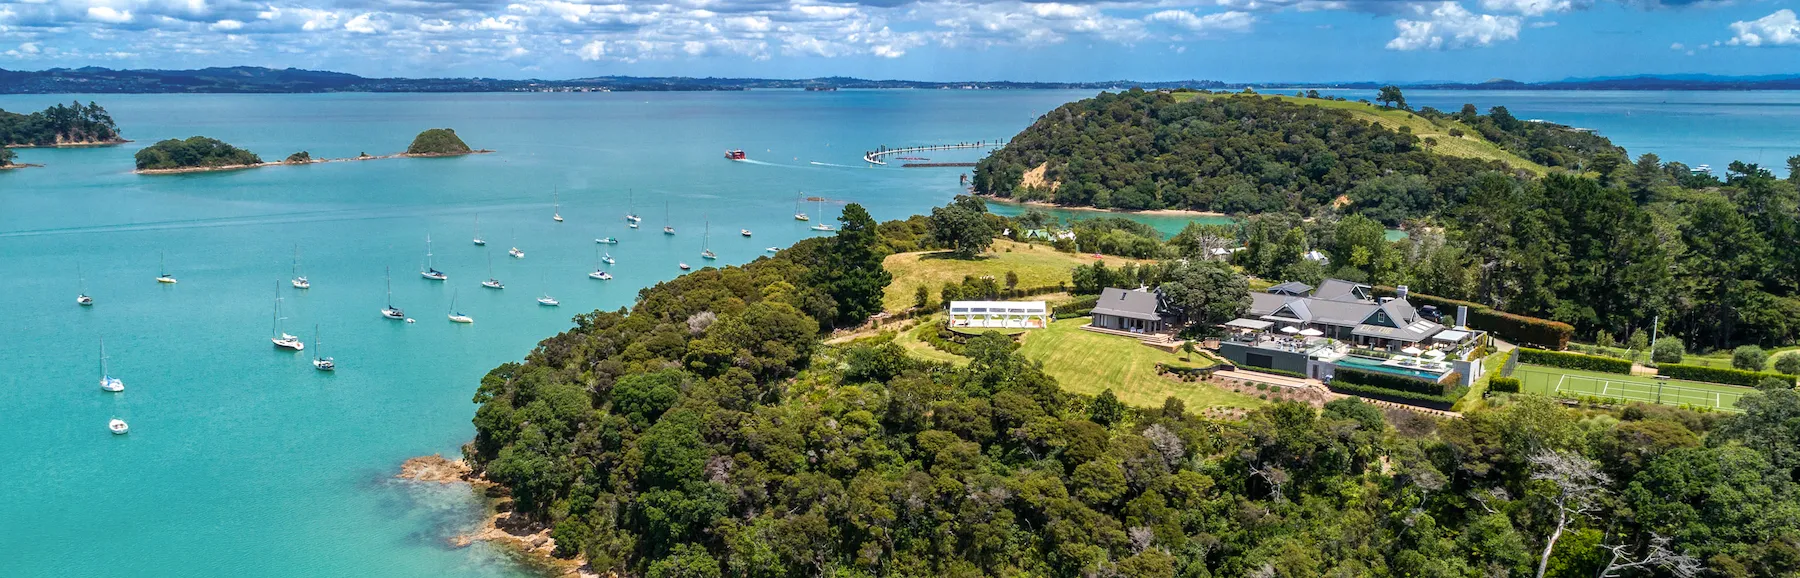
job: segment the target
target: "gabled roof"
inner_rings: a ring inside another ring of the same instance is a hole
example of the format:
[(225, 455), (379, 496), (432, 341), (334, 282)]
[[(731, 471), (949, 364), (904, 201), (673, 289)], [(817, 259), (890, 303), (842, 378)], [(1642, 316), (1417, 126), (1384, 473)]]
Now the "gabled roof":
[(1313, 293), (1312, 298), (1337, 301), (1370, 301), (1372, 286), (1336, 279), (1325, 279)]
[(1270, 287), (1267, 292), (1273, 294), (1281, 294), (1293, 296), (1305, 296), (1308, 292), (1312, 290), (1311, 286), (1301, 282), (1295, 281), (1291, 281)]
[(1133, 291), (1110, 287), (1104, 289), (1091, 314), (1106, 315), (1144, 320), (1161, 320), (1157, 295), (1144, 291)]

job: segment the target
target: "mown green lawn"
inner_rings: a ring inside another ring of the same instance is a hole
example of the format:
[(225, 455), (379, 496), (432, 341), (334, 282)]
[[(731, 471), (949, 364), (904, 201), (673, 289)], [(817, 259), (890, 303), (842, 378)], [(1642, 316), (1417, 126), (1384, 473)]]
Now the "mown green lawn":
[(1253, 408), (1267, 403), (1256, 398), (1223, 390), (1206, 383), (1178, 381), (1156, 374), (1155, 363), (1184, 364), (1198, 366), (1211, 365), (1204, 356), (1196, 354), (1191, 362), (1183, 361), (1181, 356), (1144, 345), (1134, 338), (1090, 332), (1079, 328), (1089, 322), (1089, 318), (1073, 318), (1055, 321), (1049, 328), (1027, 332), (1019, 352), (1033, 360), (1041, 362), (1045, 371), (1057, 379), (1065, 390), (1092, 396), (1108, 388), (1126, 404), (1144, 407), (1158, 407), (1170, 396), (1181, 399), (1190, 410), (1211, 407)]
[(1532, 365), (1520, 363), (1511, 376), (1521, 380), (1521, 388), (1523, 392), (1549, 396), (1554, 395), (1559, 383), (1564, 387), (1566, 392), (1575, 396), (1591, 396), (1670, 405), (1689, 405), (1734, 410), (1737, 400), (1744, 395), (1755, 392), (1754, 388), (1680, 380), (1661, 380), (1649, 377), (1624, 375)]
[[(1020, 288), (1049, 286), (1072, 281), (1072, 267), (1099, 261), (1090, 254), (1075, 254), (1059, 252), (1050, 247), (997, 239), (990, 252), (974, 259), (956, 259), (947, 251), (912, 252), (889, 255), (883, 265), (892, 275), (894, 281), (884, 290), (883, 307), (885, 311), (901, 311), (913, 306), (917, 287), (923, 285), (930, 291), (933, 302), (937, 302), (942, 286), (948, 283), (960, 283), (965, 276), (975, 277), (992, 276), (1004, 286), (1007, 271), (1018, 274)], [(1109, 256), (1103, 259), (1109, 267), (1117, 267), (1140, 260)]]

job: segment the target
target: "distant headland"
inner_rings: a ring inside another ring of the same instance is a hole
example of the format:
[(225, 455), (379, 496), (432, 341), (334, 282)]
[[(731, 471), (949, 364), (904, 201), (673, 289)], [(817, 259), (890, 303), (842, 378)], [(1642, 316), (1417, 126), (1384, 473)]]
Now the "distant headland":
[(147, 93), (518, 92), (709, 91), (788, 89), (827, 93), (842, 89), (923, 89), (952, 90), (1067, 89), (1099, 90), (1192, 88), (1213, 90), (1268, 89), (1377, 89), (1388, 84), (1411, 89), (1466, 90), (1800, 90), (1800, 74), (1761, 76), (1643, 75), (1531, 82), (1497, 79), (1478, 82), (1289, 81), (1269, 82), (1229, 82), (1197, 79), (1161, 81), (1119, 80), (1060, 82), (875, 80), (850, 77), (825, 77), (796, 79), (601, 76), (558, 80), (477, 78), (369, 78), (347, 73), (245, 66), (188, 70), (117, 70), (95, 67), (49, 69), (38, 71), (13, 71), (0, 69), (0, 94)]
[(301, 151), (291, 154), (281, 161), (267, 162), (252, 152), (209, 137), (196, 136), (185, 139), (167, 139), (140, 150), (135, 156), (136, 168), (134, 172), (141, 175), (157, 175), (231, 171), (268, 167), (401, 158), (432, 158), (491, 153), (489, 149), (472, 149), (449, 128), (427, 129), (417, 135), (406, 152), (383, 155), (360, 154), (354, 157), (334, 158), (313, 158), (309, 151)]

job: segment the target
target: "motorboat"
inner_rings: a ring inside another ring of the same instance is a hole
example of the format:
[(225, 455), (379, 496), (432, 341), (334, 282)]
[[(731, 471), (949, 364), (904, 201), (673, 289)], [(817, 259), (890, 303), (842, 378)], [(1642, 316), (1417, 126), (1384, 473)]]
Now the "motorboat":
[(771, 253), (775, 253), (779, 252), (779, 248), (777, 247), (767, 247), (764, 251)]
[(600, 260), (605, 263), (610, 264), (616, 264), (616, 259), (610, 256), (609, 252), (603, 255)]
[(691, 268), (687, 263), (683, 262), (679, 262), (678, 265), (681, 270), (690, 270)]
[(746, 237), (752, 237), (752, 232), (747, 229), (741, 229), (740, 232), (741, 236)]
[(608, 236), (610, 237), (598, 238), (594, 241), (599, 244), (611, 244), (615, 245), (619, 243), (618, 239)]
[(509, 249), (508, 253), (511, 257), (516, 258), (524, 258), (525, 253), (516, 247), (513, 247)]
[(124, 420), (113, 418), (108, 422), (108, 428), (114, 435), (123, 435), (129, 433), (129, 426)]
[(547, 294), (537, 299), (538, 304), (542, 306), (556, 307), (560, 305), (560, 302)]

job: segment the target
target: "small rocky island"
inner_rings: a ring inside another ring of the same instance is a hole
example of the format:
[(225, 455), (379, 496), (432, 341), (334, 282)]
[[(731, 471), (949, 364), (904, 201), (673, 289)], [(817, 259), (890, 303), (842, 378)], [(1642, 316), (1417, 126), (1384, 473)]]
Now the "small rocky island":
[(343, 158), (315, 158), (307, 151), (296, 152), (277, 162), (265, 162), (254, 153), (211, 138), (197, 136), (184, 140), (172, 139), (159, 142), (138, 152), (136, 156), (136, 173), (148, 175), (239, 170), (259, 167), (305, 165), (322, 163), (400, 158), (457, 156), (493, 152), (485, 149), (473, 150), (449, 128), (433, 128), (418, 134), (405, 152), (387, 155), (370, 155), (362, 152), (358, 156)]
[(93, 102), (84, 105), (77, 101), (66, 105), (58, 104), (28, 115), (0, 110), (0, 170), (42, 166), (37, 164), (16, 163), (14, 148), (107, 146), (130, 142), (119, 136), (116, 124), (104, 108)]
[(476, 153), (451, 128), (435, 128), (426, 130), (417, 135), (405, 153), (408, 156), (450, 156)]

